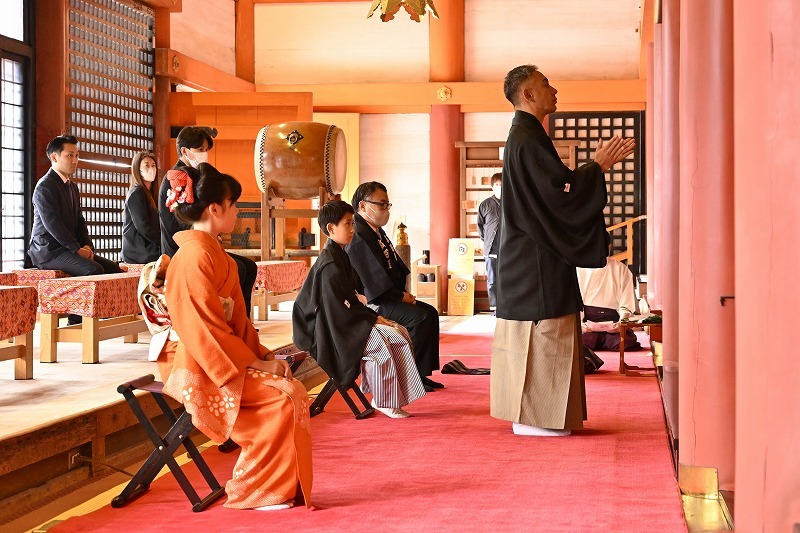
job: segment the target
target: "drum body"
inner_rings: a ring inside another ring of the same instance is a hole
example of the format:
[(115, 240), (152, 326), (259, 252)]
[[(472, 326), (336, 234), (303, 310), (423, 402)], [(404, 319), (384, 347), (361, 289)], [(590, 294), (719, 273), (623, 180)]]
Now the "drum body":
[(255, 143), (254, 164), (257, 183), (262, 192), (270, 192), (279, 198), (302, 199), (317, 197), (321, 187), (326, 189), (329, 195), (339, 194), (344, 187), (346, 176), (346, 145), (343, 131), (339, 127), (313, 122), (287, 122), (263, 127), (259, 132)]

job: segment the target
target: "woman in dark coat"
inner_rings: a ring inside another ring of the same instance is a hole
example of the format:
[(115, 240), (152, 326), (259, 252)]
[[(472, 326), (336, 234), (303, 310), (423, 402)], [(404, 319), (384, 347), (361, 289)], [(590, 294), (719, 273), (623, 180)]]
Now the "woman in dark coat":
[(123, 231), (122, 258), (125, 263), (134, 264), (144, 264), (157, 260), (161, 254), (160, 245), (160, 231), (156, 199), (157, 195), (156, 180), (158, 169), (154, 156), (147, 152), (139, 152), (133, 158), (131, 170), (131, 186), (126, 198), (123, 221)]

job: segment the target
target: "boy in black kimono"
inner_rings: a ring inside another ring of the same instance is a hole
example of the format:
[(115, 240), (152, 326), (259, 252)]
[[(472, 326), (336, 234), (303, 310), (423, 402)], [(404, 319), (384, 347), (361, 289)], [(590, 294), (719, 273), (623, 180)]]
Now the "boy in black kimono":
[(426, 394), (417, 371), (410, 340), (404, 328), (379, 316), (365, 305), (365, 298), (356, 292), (358, 280), (343, 246), (349, 244), (354, 234), (354, 209), (344, 201), (333, 201), (325, 204), (320, 210), (318, 219), (321, 230), (329, 238), (302, 287), (293, 307), (293, 340), (297, 347), (310, 353), (328, 375), (344, 386), (354, 382), (363, 369), (362, 390), (373, 394), (372, 406), (392, 418), (404, 418), (410, 415), (401, 408)]

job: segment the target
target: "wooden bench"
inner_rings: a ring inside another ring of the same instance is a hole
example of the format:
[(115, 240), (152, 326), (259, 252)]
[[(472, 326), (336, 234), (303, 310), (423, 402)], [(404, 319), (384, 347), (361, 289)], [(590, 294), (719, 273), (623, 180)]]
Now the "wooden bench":
[(4, 310), (0, 315), (0, 339), (12, 339), (11, 344), (3, 343), (0, 349), (0, 361), (15, 360), (15, 379), (33, 379), (33, 335), (36, 319), (37, 293), (35, 288), (24, 286), (1, 286), (0, 291), (0, 309)]
[(304, 261), (256, 261), (258, 272), (254, 288), (252, 302), (253, 307), (258, 306), (258, 320), (268, 320), (267, 307), (273, 305), (273, 310), (277, 310), (277, 303), (294, 300), (307, 275), (308, 267)]
[[(138, 333), (146, 331), (147, 327), (141, 316), (137, 300), (137, 288), (139, 275), (131, 273), (119, 273), (45, 280), (39, 282), (39, 310), (41, 317), (41, 333), (40, 362), (57, 362), (57, 342), (82, 342), (82, 363), (99, 363), (99, 341), (122, 336), (125, 342), (138, 343)], [(58, 327), (59, 314), (74, 314), (83, 316), (83, 324)]]

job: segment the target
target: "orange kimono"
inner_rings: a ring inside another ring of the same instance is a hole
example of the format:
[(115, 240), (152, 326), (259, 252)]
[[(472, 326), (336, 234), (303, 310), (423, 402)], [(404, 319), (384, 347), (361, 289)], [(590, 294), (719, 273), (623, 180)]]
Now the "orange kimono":
[(247, 318), (235, 263), (212, 236), (202, 231), (188, 230), (176, 234), (174, 238), (180, 247), (167, 270), (166, 297), (173, 328), (180, 338), (175, 349), (172, 371), (164, 385), (164, 392), (183, 404), (192, 417), (193, 424), (207, 436), (219, 442), (231, 438), (242, 447), (232, 478), (226, 485), (227, 501), (224, 506), (231, 508), (251, 508), (281, 503), (296, 498), (298, 483), (308, 507), (312, 484), (312, 460), (308, 394), (300, 381), (276, 376), (247, 367), (257, 358), (271, 358), (269, 350), (260, 345), (257, 332)]

